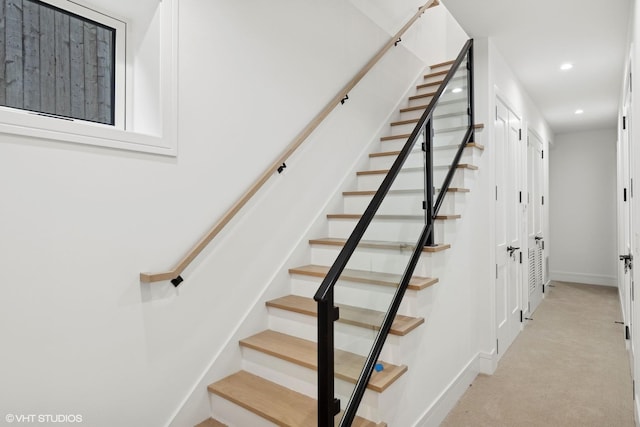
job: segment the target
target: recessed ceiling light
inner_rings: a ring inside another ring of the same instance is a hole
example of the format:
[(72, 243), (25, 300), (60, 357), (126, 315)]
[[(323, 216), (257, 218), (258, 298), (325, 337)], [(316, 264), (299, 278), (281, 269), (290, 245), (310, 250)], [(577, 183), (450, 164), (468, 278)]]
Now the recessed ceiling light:
[(561, 70), (565, 71), (569, 70), (573, 68), (573, 64), (569, 63), (563, 63), (560, 68)]
[(581, 109), (577, 109), (575, 112), (576, 115), (579, 115), (584, 113), (585, 112)]
[(452, 89), (452, 93), (458, 93), (462, 92), (462, 88), (457, 87), (457, 88)]

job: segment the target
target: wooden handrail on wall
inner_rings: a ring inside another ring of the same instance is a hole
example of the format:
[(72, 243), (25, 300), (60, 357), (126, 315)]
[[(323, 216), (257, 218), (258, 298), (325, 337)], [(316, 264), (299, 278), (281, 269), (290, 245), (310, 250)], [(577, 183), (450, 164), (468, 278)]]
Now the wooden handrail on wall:
[(141, 282), (148, 283), (167, 280), (171, 280), (175, 287), (183, 281), (180, 275), (184, 270), (204, 249), (278, 169), (322, 122), (333, 110), (336, 106), (342, 102), (348, 94), (383, 56), (393, 46), (397, 44), (401, 37), (428, 8), (439, 5), (439, 0), (428, 0), (418, 11), (376, 54), (329, 102), (295, 138), (286, 149), (261, 175), (258, 179), (243, 195), (187, 254), (174, 268), (168, 271), (156, 273), (140, 273)]

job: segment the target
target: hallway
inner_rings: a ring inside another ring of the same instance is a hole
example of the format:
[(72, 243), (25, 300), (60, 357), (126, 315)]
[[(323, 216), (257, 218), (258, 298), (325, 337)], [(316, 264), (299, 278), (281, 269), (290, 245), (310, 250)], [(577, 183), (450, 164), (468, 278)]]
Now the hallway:
[(552, 282), (553, 286), (524, 329), (501, 360), (494, 376), (479, 375), (442, 424), (446, 427), (481, 426), (593, 426), (634, 427), (632, 388), (628, 354), (625, 348), (623, 326), (614, 322), (622, 320), (617, 288), (559, 282)]

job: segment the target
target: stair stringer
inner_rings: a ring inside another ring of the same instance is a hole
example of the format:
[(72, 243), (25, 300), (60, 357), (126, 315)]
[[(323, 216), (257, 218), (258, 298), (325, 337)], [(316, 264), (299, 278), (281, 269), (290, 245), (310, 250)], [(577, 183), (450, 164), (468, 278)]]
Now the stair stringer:
[[(462, 368), (451, 362), (451, 357), (446, 353), (442, 360), (452, 366), (444, 376), (436, 374), (442, 370), (441, 365), (434, 363), (435, 371), (424, 374), (424, 365), (429, 365), (422, 356), (430, 351), (437, 361), (439, 354), (433, 350), (439, 339), (438, 329), (444, 329), (451, 323), (451, 319), (447, 319), (443, 328), (439, 328), (436, 320), (443, 312), (445, 318), (450, 314), (451, 303), (440, 304), (445, 309), (439, 311), (435, 305), (451, 294), (458, 303), (456, 295), (465, 289), (450, 287), (442, 292), (441, 288), (437, 286), (428, 290), (432, 295), (433, 304), (428, 304), (419, 311), (434, 318), (434, 325), (429, 333), (427, 324), (422, 330), (428, 331), (420, 335), (412, 336), (410, 345), (405, 344), (407, 337), (397, 338), (391, 336), (383, 354), (383, 358), (395, 353), (405, 361), (410, 360), (414, 367), (409, 370), (415, 374), (400, 379), (384, 393), (371, 398), (371, 393), (367, 391), (358, 415), (377, 421), (397, 417), (403, 417), (399, 422), (405, 425), (413, 415), (414, 421), (426, 418), (430, 420), (438, 418), (438, 409), (440, 414), (447, 414), (442, 408), (447, 408), (447, 402), (455, 401), (459, 397), (469, 381), (473, 380), (478, 371), (477, 354), (472, 357), (470, 361), (465, 360), (460, 363)], [(423, 406), (414, 406), (406, 411), (398, 411), (398, 395), (412, 394), (406, 390), (416, 386), (415, 394), (419, 395), (424, 392), (424, 384), (437, 382), (442, 378), (442, 387), (432, 387), (435, 391), (434, 398), (428, 406), (432, 410), (423, 415)], [(451, 271), (467, 274), (460, 275), (440, 273), (440, 277), (446, 277), (445, 282), (450, 282), (467, 284), (471, 283), (471, 278), (466, 270), (459, 269)], [(297, 379), (306, 376), (308, 380), (291, 388), (306, 389), (306, 393), (313, 396), (315, 392), (313, 385), (314, 373), (306, 372), (294, 375)], [(259, 374), (279, 383), (286, 382), (286, 377), (280, 374), (275, 374), (258, 366), (254, 368), (244, 363), (243, 368), (257, 369)], [(448, 270), (448, 266), (456, 262), (455, 256), (466, 252), (463, 250), (454, 255), (449, 254), (439, 260), (445, 265), (440, 267), (439, 271)], [(463, 248), (468, 246), (457, 234), (450, 236), (455, 245)], [(313, 319), (305, 319), (308, 330), (306, 334), (311, 335), (316, 331)], [(464, 210), (463, 217), (470, 217), (469, 212)], [(296, 320), (292, 317), (305, 317), (293, 314), (289, 320)], [(473, 309), (466, 313), (473, 318)], [(474, 345), (471, 341), (467, 347), (473, 349)], [(473, 320), (466, 323), (473, 326)], [(295, 335), (297, 332), (285, 331)], [(413, 354), (413, 359), (407, 356)], [(416, 366), (420, 368), (416, 373)], [(372, 398), (375, 402), (371, 403)]]
[[(475, 322), (473, 277), (469, 269), (455, 268), (457, 264), (466, 265), (473, 254), (472, 234), (474, 209), (483, 208), (487, 203), (479, 196), (475, 197), (474, 179), (470, 186), (471, 192), (464, 195), (471, 199), (463, 204), (464, 209), (459, 212), (462, 216), (454, 232), (447, 234), (445, 241), (453, 246), (450, 250), (440, 253), (432, 263), (441, 263), (428, 269), (436, 272), (440, 282), (424, 290), (412, 294), (407, 299), (419, 300), (411, 310), (411, 314), (426, 318), (427, 323), (404, 337), (389, 336), (380, 358), (391, 363), (400, 363), (409, 366), (409, 371), (381, 395), (366, 390), (358, 415), (376, 421), (384, 420), (391, 425), (412, 425), (422, 418), (437, 419), (443, 411), (459, 398), (462, 392), (479, 371), (478, 347), (473, 338), (473, 330), (476, 326)], [(270, 326), (275, 330), (309, 339), (315, 334), (315, 320), (302, 315), (288, 313), (272, 317)], [(399, 400), (406, 404), (407, 396), (430, 397), (430, 401), (413, 402), (402, 410), (398, 410)], [(303, 387), (313, 394), (313, 373), (306, 372), (307, 380)], [(454, 333), (452, 338), (450, 329), (461, 331), (468, 336), (460, 341)], [(456, 309), (460, 304), (461, 295), (466, 302), (462, 311)], [(354, 351), (365, 355), (368, 348)], [(485, 165), (480, 157), (480, 164), (479, 174)], [(422, 412), (426, 407), (430, 408), (426, 415)], [(298, 322), (298, 326), (289, 326), (293, 322)], [(462, 349), (458, 342), (465, 343)], [(271, 378), (281, 382), (282, 378)], [(425, 390), (429, 390), (431, 394), (425, 394)], [(423, 258), (433, 256), (424, 254)], [(488, 168), (483, 169), (488, 174)]]
[[(474, 215), (494, 201), (486, 199), (487, 191), (482, 190), (476, 184), (485, 185), (490, 181), (483, 178), (492, 174), (486, 151), (478, 161), (479, 170), (475, 171), (476, 177), (469, 187), (471, 191), (465, 194), (466, 200), (454, 233), (447, 235), (446, 241), (452, 245), (438, 270), (439, 283), (432, 287), (428, 306), (421, 307), (417, 315), (425, 317), (426, 321), (422, 328), (415, 331), (420, 336), (415, 340), (417, 347), (403, 357), (402, 363), (408, 366), (408, 373), (399, 381), (396, 399), (389, 399), (380, 409), (384, 414), (384, 420), (390, 425), (425, 426), (438, 426), (479, 372), (483, 372), (481, 345), (476, 336), (481, 328), (492, 327), (478, 322), (480, 308), (476, 303), (481, 293), (490, 292), (485, 278), (479, 277), (473, 269), (465, 267), (473, 264), (474, 252), (487, 249), (488, 235), (485, 242), (478, 242), (474, 228)], [(476, 141), (486, 146), (485, 140), (487, 132), (476, 132)]]
[[(364, 145), (345, 172), (315, 217), (311, 219), (306, 230), (292, 246), (272, 275), (260, 289), (258, 295), (252, 302), (242, 316), (240, 321), (233, 325), (223, 325), (230, 331), (221, 348), (212, 357), (210, 362), (196, 381), (188, 394), (180, 404), (167, 426), (172, 427), (181, 427), (188, 420), (202, 420), (211, 413), (211, 403), (207, 388), (209, 384), (241, 368), (241, 354), (238, 344), (239, 340), (262, 330), (268, 323), (268, 314), (265, 308), (265, 302), (273, 298), (290, 292), (291, 288), (288, 270), (291, 266), (308, 263), (310, 256), (309, 239), (326, 234), (328, 227), (326, 213), (336, 211), (342, 205), (342, 191), (355, 188), (356, 172), (365, 169), (369, 161), (368, 154), (380, 150), (380, 138), (388, 133), (389, 124), (400, 116), (399, 109), (404, 106), (408, 97), (415, 92), (416, 84), (421, 81), (425, 71), (423, 65), (400, 97), (378, 129), (374, 131), (368, 143)], [(308, 150), (303, 147), (290, 158), (290, 163), (294, 164), (298, 157), (305, 156)], [(325, 124), (318, 128), (313, 138), (321, 139)], [(196, 279), (197, 269), (192, 274), (192, 279)], [(209, 250), (208, 256), (214, 255), (215, 251)], [(284, 177), (289, 172), (285, 168)], [(368, 77), (364, 76), (363, 85)], [(225, 417), (219, 417), (223, 422)], [(348, 103), (344, 106), (349, 107)]]

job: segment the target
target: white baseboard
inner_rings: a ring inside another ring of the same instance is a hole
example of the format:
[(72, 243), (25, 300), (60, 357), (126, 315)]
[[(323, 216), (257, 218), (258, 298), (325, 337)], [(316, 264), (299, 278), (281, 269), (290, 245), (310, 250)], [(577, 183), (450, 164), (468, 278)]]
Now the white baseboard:
[(571, 272), (565, 272), (551, 271), (550, 276), (551, 280), (576, 283), (606, 286), (613, 287), (617, 287), (617, 278), (614, 276), (591, 274), (587, 274)]
[[(438, 397), (434, 402), (423, 414), (420, 418), (414, 425), (414, 427), (435, 427), (439, 426), (453, 408), (469, 387), (479, 372), (480, 358), (480, 352), (466, 365), (449, 385)], [(483, 353), (483, 358), (487, 355)]]
[(478, 361), (478, 369), (479, 373), (482, 373), (488, 375), (492, 375), (494, 374), (498, 364), (498, 359), (496, 356), (495, 349), (490, 353), (480, 352), (477, 357)]

